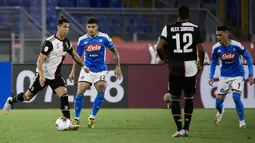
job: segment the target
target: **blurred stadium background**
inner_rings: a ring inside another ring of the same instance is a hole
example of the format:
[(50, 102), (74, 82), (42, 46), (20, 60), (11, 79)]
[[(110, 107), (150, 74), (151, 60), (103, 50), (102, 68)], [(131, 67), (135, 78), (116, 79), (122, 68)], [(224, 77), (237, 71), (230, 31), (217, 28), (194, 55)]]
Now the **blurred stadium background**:
[[(68, 38), (73, 42), (73, 46), (75, 49), (78, 37), (86, 33), (85, 28), (86, 18), (93, 16), (99, 19), (100, 23), (100, 31), (108, 33), (113, 40), (120, 53), (124, 77), (121, 81), (114, 80), (113, 75), (108, 76), (111, 84), (106, 94), (106, 99), (109, 103), (104, 107), (156, 108), (164, 107), (163, 96), (167, 91), (167, 68), (157, 64), (159, 62), (155, 49), (155, 44), (165, 24), (176, 21), (177, 10), (180, 5), (184, 4), (190, 7), (190, 21), (200, 26), (203, 37), (206, 41), (204, 45), (206, 52), (206, 64), (210, 64), (211, 46), (216, 43), (215, 30), (217, 25), (224, 24), (230, 27), (232, 37), (240, 41), (251, 52), (254, 60), (255, 20), (255, 14), (252, 8), (255, 7), (255, 1), (251, 0), (0, 0), (0, 59), (2, 66), (1, 76), (4, 81), (11, 81), (2, 83), (1, 90), (5, 91), (1, 100), (1, 106), (7, 97), (25, 90), (31, 82), (35, 73), (36, 61), (39, 54), (42, 41), (47, 37), (56, 32), (56, 23), (60, 16), (63, 16), (70, 20), (71, 26)], [(206, 66), (204, 74), (199, 75), (198, 92), (196, 107), (214, 108), (214, 103), (209, 102), (215, 97), (214, 92), (216, 88), (207, 86), (208, 72), (208, 66)], [(36, 97), (33, 104), (17, 105), (16, 108), (53, 108), (58, 107), (54, 102), (58, 102), (50, 89), (47, 89), (43, 92), (44, 96)], [(247, 107), (255, 107), (254, 87), (252, 87), (247, 84), (244, 98)], [(72, 60), (67, 56), (63, 70), (63, 74), (67, 80)], [(76, 91), (76, 85), (67, 81), (71, 103)], [(90, 98), (84, 106), (89, 108), (96, 93), (93, 88), (86, 93)], [(114, 60), (111, 53), (107, 53), (107, 60), (110, 65), (110, 69), (113, 69)], [(230, 98), (228, 107), (235, 107)], [(159, 83), (158, 85), (148, 84), (153, 81)], [(142, 104), (139, 101), (147, 97)], [(137, 90), (138, 85), (140, 90)]]

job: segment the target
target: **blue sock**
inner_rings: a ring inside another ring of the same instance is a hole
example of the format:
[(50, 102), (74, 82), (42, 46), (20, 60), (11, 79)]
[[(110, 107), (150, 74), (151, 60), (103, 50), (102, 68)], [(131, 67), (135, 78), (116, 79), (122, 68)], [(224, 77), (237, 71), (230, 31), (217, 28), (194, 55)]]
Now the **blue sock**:
[(92, 116), (96, 116), (96, 115), (101, 107), (104, 101), (104, 94), (97, 94), (97, 95), (93, 104), (92, 111)]
[(79, 119), (80, 118), (80, 114), (81, 110), (83, 107), (84, 100), (84, 96), (79, 94), (76, 94), (75, 99), (74, 105), (75, 113), (75, 119)]
[(224, 100), (219, 98), (216, 98), (216, 108), (219, 112), (221, 114), (222, 113), (223, 105)]
[(240, 121), (244, 120), (244, 107), (242, 102), (240, 98), (241, 98), (241, 94), (238, 92), (233, 92), (232, 96), (233, 94), (233, 99), (235, 103), (236, 107), (236, 111), (238, 115)]

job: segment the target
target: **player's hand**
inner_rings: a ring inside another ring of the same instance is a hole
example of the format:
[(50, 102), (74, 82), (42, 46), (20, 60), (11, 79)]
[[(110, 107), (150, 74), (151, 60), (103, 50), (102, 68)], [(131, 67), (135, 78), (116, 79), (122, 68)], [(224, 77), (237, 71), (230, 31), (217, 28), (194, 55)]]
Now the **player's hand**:
[(253, 85), (254, 84), (254, 80), (253, 76), (249, 76), (248, 78), (250, 85)]
[(212, 86), (214, 81), (213, 77), (212, 79), (211, 77), (208, 82), (210, 86)]
[(168, 60), (163, 60), (165, 61), (161, 61), (161, 65), (162, 64), (167, 67), (168, 67)]
[(117, 79), (121, 79), (121, 77), (122, 75), (120, 66), (116, 66), (114, 73), (117, 78)]
[(75, 76), (75, 72), (74, 71), (71, 71), (70, 75), (69, 73), (69, 81), (72, 82), (74, 80)]
[(44, 76), (45, 75), (40, 75), (39, 80), (41, 87), (44, 87), (44, 84), (46, 80)]
[(83, 67), (83, 68), (86, 73), (90, 73), (88, 72), (90, 71), (88, 67), (84, 66)]

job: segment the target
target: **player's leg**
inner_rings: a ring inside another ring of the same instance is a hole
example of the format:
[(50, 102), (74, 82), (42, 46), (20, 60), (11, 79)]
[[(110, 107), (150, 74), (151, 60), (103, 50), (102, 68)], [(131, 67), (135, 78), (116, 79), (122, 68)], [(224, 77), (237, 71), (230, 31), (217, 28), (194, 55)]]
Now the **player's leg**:
[(231, 80), (230, 82), (228, 78), (220, 77), (217, 89), (216, 102), (215, 106), (218, 111), (215, 118), (215, 122), (216, 124), (220, 124), (222, 118), (225, 110), (224, 109), (223, 105), (226, 95), (230, 90), (230, 86)]
[(74, 104), (75, 116), (75, 121), (74, 119), (73, 124), (79, 124), (80, 118), (80, 114), (83, 107), (84, 101), (84, 94), (86, 90), (90, 88), (92, 81), (93, 83), (93, 77), (91, 73), (93, 72), (87, 73), (82, 69), (80, 72), (79, 78), (78, 81), (78, 87), (77, 92), (75, 98)]
[(184, 77), (184, 82), (185, 82), (184, 86), (183, 90), (184, 88), (184, 98), (185, 102), (184, 109), (184, 128), (183, 128), (185, 131), (185, 136), (189, 136), (188, 135), (190, 124), (192, 117), (194, 107), (193, 100), (196, 93), (196, 74), (195, 76), (189, 77)]
[(172, 113), (177, 129), (176, 133), (171, 136), (174, 137), (183, 137), (184, 135), (184, 133), (182, 129), (182, 119), (180, 103), (180, 99), (182, 88), (182, 78), (184, 77), (171, 75), (169, 78), (169, 86), (171, 97), (171, 102), (172, 106), (171, 109)]
[(241, 128), (245, 128), (246, 126), (244, 118), (244, 106), (241, 100), (241, 96), (243, 89), (244, 84), (243, 79), (243, 77), (239, 77), (235, 78), (235, 79), (232, 84), (232, 91), (233, 89), (232, 96), (236, 106), (236, 111), (238, 115), (239, 119), (240, 125)]
[(107, 71), (102, 71), (104, 72), (96, 73), (95, 75), (96, 79), (95, 77), (95, 87), (97, 91), (97, 95), (94, 101), (92, 108), (92, 112), (88, 119), (88, 126), (89, 128), (93, 128), (95, 127), (94, 120), (95, 122), (95, 118), (98, 112), (103, 104), (104, 100), (104, 94), (106, 89), (106, 85)]
[[(57, 76), (54, 80), (49, 81), (49, 84), (52, 89), (59, 97), (60, 99), (60, 108), (63, 116), (69, 119), (70, 119), (70, 107), (68, 97), (66, 85), (65, 81), (61, 76)], [(69, 129), (70, 130), (76, 130), (80, 127), (78, 125), (74, 125), (70, 124)]]
[[(7, 99), (3, 109), (3, 113), (6, 115), (7, 115), (9, 110), (11, 109), (12, 105), (19, 102), (28, 101), (34, 97), (34, 95), (35, 95), (45, 87), (42, 87), (41, 86), (39, 82), (39, 74), (36, 74), (35, 78), (34, 76), (34, 80), (33, 82), (29, 88), (25, 93), (23, 92), (20, 93), (13, 97), (10, 97)], [(47, 83), (45, 83), (45, 85), (46, 87)]]

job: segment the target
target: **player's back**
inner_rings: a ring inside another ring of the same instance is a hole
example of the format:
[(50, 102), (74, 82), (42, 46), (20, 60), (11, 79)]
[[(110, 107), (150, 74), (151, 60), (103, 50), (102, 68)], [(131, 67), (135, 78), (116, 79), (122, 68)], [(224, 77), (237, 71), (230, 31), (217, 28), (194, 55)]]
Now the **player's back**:
[[(240, 60), (240, 57), (243, 52), (244, 52), (244, 48), (241, 44), (241, 43), (234, 40), (231, 40), (229, 45), (225, 47), (220, 44), (219, 42), (214, 45), (212, 50), (213, 54), (213, 57), (211, 58), (219, 57), (221, 62), (221, 76), (225, 77), (229, 77), (244, 76), (245, 72), (242, 64)], [(215, 60), (217, 59), (212, 59)]]
[(84, 53), (84, 62), (87, 67), (93, 72), (99, 72), (107, 70), (106, 59), (106, 48), (112, 49), (114, 47), (112, 42), (108, 35), (104, 33), (100, 32), (98, 32), (98, 34), (93, 38), (89, 36), (86, 33), (85, 35), (80, 37), (78, 43), (78, 47), (77, 52), (80, 56), (81, 55)]
[[(177, 22), (168, 25), (166, 26), (167, 30), (167, 34), (168, 52), (169, 56), (168, 57), (170, 69), (175, 75), (186, 76), (193, 76), (197, 71), (197, 67), (196, 63), (197, 59), (197, 49), (196, 47), (198, 43), (202, 43), (203, 42), (201, 39), (199, 30), (197, 25), (193, 24), (189, 22)], [(187, 70), (192, 72), (188, 73), (187, 74)]]

